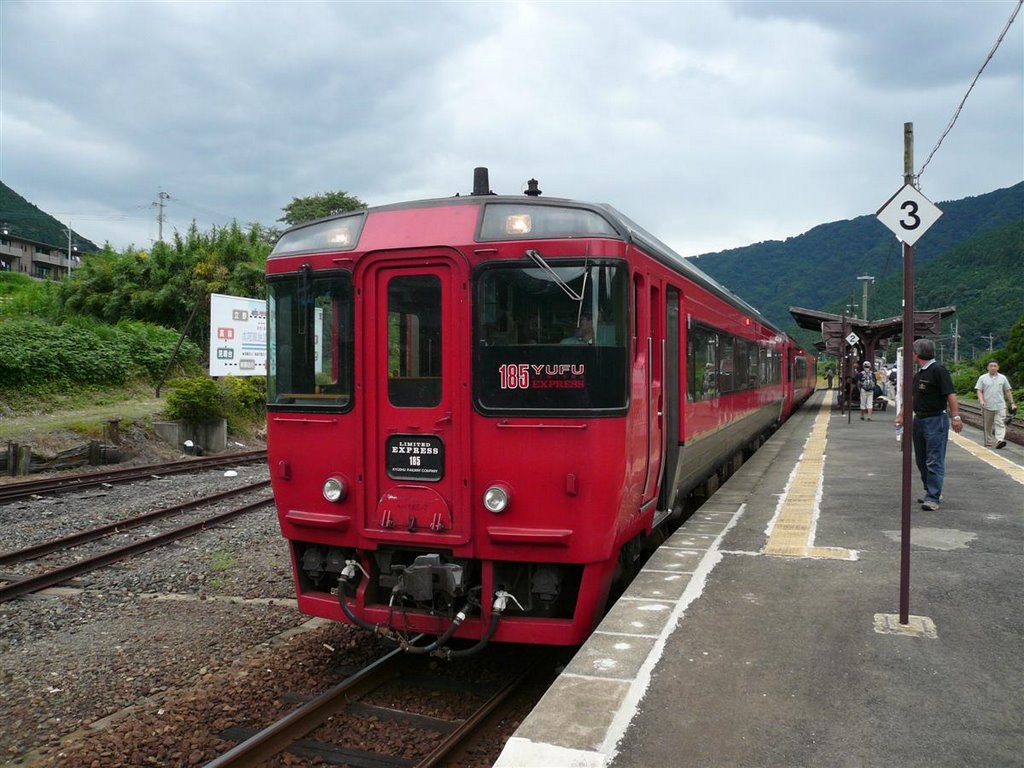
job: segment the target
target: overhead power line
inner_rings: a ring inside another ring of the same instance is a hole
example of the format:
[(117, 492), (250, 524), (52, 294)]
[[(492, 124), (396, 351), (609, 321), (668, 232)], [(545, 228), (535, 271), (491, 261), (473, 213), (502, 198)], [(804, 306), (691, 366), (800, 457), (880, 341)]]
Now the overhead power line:
[(991, 60), (1019, 12), (1024, 0), (1019, 0), (1003, 30), (971, 83), (948, 125), (916, 175), (918, 180), (943, 141), (952, 129), (960, 114), (968, 97), (987, 65)]

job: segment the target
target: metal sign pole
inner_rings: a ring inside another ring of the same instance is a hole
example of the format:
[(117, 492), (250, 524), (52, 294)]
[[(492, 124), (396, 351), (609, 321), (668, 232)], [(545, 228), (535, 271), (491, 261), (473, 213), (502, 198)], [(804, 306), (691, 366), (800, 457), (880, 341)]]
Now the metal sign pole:
[[(909, 624), (909, 590), (911, 539), (911, 497), (913, 430), (913, 366), (907, 363), (908, 350), (913, 361), (914, 323), (914, 246), (903, 241), (904, 286), (903, 331), (904, 360), (902, 386), (903, 437), (902, 446), (902, 470), (900, 596), (899, 621), (901, 625)], [(904, 123), (904, 183), (913, 185), (913, 123)]]
[(902, 370), (901, 393), (903, 421), (902, 458), (902, 503), (900, 581), (900, 623), (905, 626), (909, 621), (909, 585), (911, 538), (911, 502), (913, 426), (913, 365), (909, 364), (906, 350), (911, 350), (909, 360), (913, 359), (912, 347), (914, 339), (914, 246), (903, 243), (904, 283), (903, 339), (904, 355)]
[(903, 244), (904, 278), (903, 335), (903, 363), (901, 377), (902, 396), (901, 421), (903, 426), (902, 447), (902, 505), (900, 601), (900, 624), (906, 626), (909, 622), (909, 582), (911, 535), (910, 501), (911, 497), (913, 436), (914, 432), (913, 405), (913, 348), (915, 327), (914, 268), (914, 247), (917, 241), (943, 213), (914, 186), (913, 159), (913, 123), (904, 123), (904, 186), (884, 204), (877, 214), (878, 219), (897, 235)]

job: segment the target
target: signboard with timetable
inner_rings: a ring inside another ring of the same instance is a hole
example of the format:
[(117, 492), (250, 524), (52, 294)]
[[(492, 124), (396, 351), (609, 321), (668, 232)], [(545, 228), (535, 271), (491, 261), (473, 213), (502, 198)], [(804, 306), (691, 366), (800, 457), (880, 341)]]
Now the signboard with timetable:
[(210, 314), (210, 356), (209, 375), (214, 376), (266, 376), (266, 360), (267, 314), (266, 301), (217, 294), (212, 294)]

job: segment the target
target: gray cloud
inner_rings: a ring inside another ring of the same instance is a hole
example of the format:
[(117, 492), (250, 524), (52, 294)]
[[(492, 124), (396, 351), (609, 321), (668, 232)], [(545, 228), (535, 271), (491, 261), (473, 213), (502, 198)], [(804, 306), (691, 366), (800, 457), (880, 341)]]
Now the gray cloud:
[[(340, 188), (373, 204), (468, 191), (474, 165), (488, 165), (495, 191), (514, 193), (535, 176), (547, 195), (611, 202), (686, 255), (794, 235), (820, 222), (871, 213), (902, 183), (902, 122), (916, 123), (918, 166), (934, 144), (1016, 4), (1011, 0), (967, 2), (396, 3), (114, 2), (6, 2), (1, 12), (0, 179), (92, 240), (147, 247), (156, 234), (154, 202), (158, 189), (169, 193), (167, 228), (254, 221), (272, 225), (291, 198)], [(1011, 185), (1023, 177), (1022, 22), (1019, 18), (969, 100), (961, 119), (921, 181), (933, 200), (957, 198)]]

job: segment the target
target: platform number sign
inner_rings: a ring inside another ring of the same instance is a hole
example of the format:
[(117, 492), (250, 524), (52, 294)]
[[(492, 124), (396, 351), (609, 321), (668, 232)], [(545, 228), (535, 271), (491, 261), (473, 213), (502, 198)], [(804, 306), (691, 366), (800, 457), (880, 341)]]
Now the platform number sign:
[(877, 218), (901, 240), (912, 247), (917, 241), (942, 215), (942, 211), (910, 184), (906, 184), (877, 211)]

